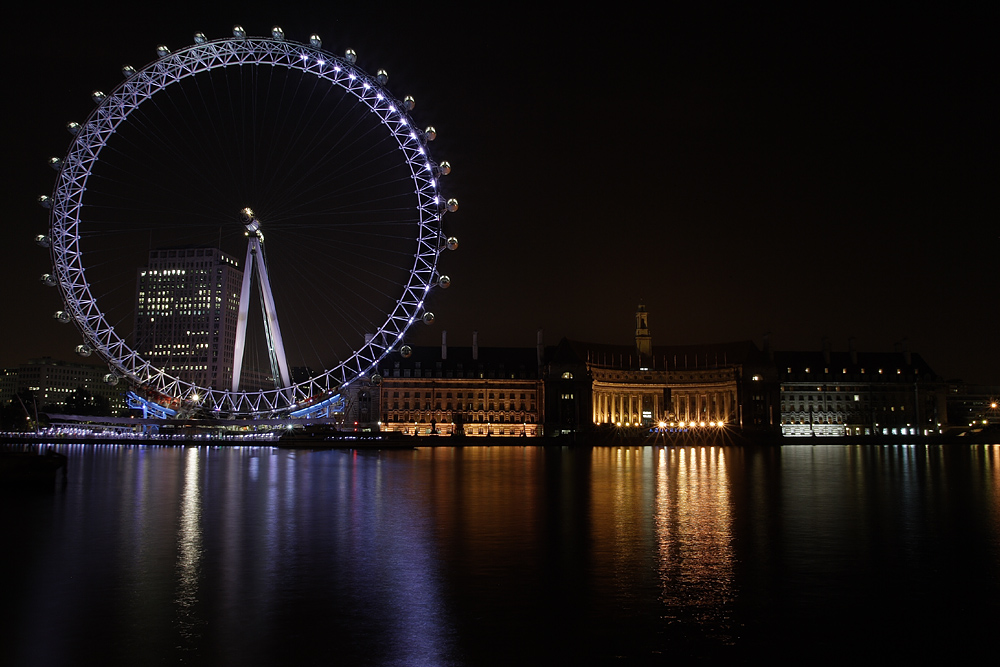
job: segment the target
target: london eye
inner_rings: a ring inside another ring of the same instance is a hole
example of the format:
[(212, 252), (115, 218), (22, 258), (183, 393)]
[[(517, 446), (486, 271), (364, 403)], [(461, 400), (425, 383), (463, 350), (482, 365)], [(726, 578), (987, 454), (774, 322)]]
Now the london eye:
[(445, 229), (444, 219), (459, 203), (442, 192), (440, 180), (452, 170), (448, 162), (434, 160), (429, 147), (438, 131), (413, 121), (414, 98), (391, 94), (386, 70), (363, 71), (353, 49), (334, 56), (314, 34), (306, 44), (289, 40), (277, 26), (265, 37), (251, 37), (238, 25), (230, 38), (210, 39), (198, 32), (191, 45), (175, 50), (158, 46), (156, 59), (142, 68), (123, 67), (124, 80), (109, 92), (93, 91), (95, 106), (85, 121), (67, 124), (72, 138), (65, 156), (49, 161), (58, 173), (52, 193), (39, 199), (49, 210), (49, 232), (35, 240), (50, 249), (53, 268), (41, 281), (59, 290), (64, 304), (54, 319), (77, 327), (84, 341), (75, 349), (80, 356), (98, 355), (108, 363), (107, 383), (126, 382), (147, 400), (173, 413), (243, 417), (311, 415), (360, 379), (378, 382), (376, 370), (388, 355), (400, 353), (410, 327), (435, 320), (428, 303), (433, 291), (450, 285), (438, 266), (441, 253), (459, 244)]

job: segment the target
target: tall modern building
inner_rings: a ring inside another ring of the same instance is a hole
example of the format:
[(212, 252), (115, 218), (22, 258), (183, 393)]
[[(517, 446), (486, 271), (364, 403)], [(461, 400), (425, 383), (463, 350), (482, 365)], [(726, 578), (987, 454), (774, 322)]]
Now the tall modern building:
[(147, 266), (138, 270), (134, 348), (161, 369), (185, 381), (217, 389), (227, 389), (231, 383), (241, 283), (243, 274), (236, 259), (216, 248), (206, 247), (184, 247), (153, 250), (149, 254)]

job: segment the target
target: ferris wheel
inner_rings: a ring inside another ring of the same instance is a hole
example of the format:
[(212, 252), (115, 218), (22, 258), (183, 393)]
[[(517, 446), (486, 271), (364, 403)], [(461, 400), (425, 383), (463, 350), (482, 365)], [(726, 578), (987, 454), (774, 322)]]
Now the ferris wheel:
[[(109, 364), (108, 383), (127, 382), (148, 399), (172, 411), (244, 417), (306, 415), (360, 379), (378, 382), (378, 364), (394, 353), (408, 353), (403, 337), (416, 322), (433, 323), (427, 303), (433, 289), (448, 287), (451, 279), (439, 271), (439, 254), (458, 247), (458, 239), (446, 233), (442, 219), (459, 204), (442, 193), (440, 179), (452, 170), (448, 162), (432, 160), (428, 144), (438, 136), (434, 127), (419, 128), (413, 120), (414, 97), (396, 98), (387, 88), (388, 74), (380, 68), (374, 76), (361, 69), (351, 48), (340, 57), (325, 50), (315, 33), (306, 44), (288, 40), (279, 26), (267, 37), (251, 37), (238, 25), (230, 38), (212, 39), (196, 33), (193, 44), (175, 51), (159, 45), (156, 60), (141, 68), (123, 67), (124, 81), (108, 93), (92, 92), (96, 106), (84, 122), (66, 126), (73, 137), (66, 155), (49, 161), (58, 174), (52, 195), (39, 198), (49, 213), (49, 233), (35, 239), (50, 250), (54, 270), (42, 276), (43, 284), (58, 288), (65, 306), (53, 316), (78, 328), (85, 341), (75, 349), (82, 357), (95, 353)], [(149, 334), (152, 326), (168, 327), (168, 336)], [(269, 362), (254, 366), (253, 347)], [(255, 337), (251, 324), (255, 311), (262, 324)]]

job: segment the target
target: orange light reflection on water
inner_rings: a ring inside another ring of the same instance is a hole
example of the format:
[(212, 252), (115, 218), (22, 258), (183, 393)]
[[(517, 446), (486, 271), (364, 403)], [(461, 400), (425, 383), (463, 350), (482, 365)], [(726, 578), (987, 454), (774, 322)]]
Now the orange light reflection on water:
[(635, 577), (644, 570), (635, 567), (636, 561), (654, 555), (647, 571), (658, 588), (662, 605), (657, 611), (667, 623), (696, 621), (718, 640), (732, 642), (730, 603), (735, 599), (733, 528), (733, 514), (725, 447), (702, 446), (670, 448), (653, 447), (593, 449), (592, 510), (596, 557), (602, 560), (594, 565), (611, 573), (607, 583), (627, 590), (638, 582), (621, 581), (626, 577)]

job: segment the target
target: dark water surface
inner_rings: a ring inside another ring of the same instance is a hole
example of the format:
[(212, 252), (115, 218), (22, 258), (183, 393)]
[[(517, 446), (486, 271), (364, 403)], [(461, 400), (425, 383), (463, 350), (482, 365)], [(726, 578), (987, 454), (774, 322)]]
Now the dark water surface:
[(781, 663), (944, 659), (964, 661), (990, 649), (1000, 615), (1000, 445), (934, 446), (637, 447), (633, 448), (475, 447), (373, 452), (91, 445), (59, 447), (70, 458), (68, 479), (50, 493), (4, 490), (1, 662), (14, 665), (281, 664), (414, 665)]

